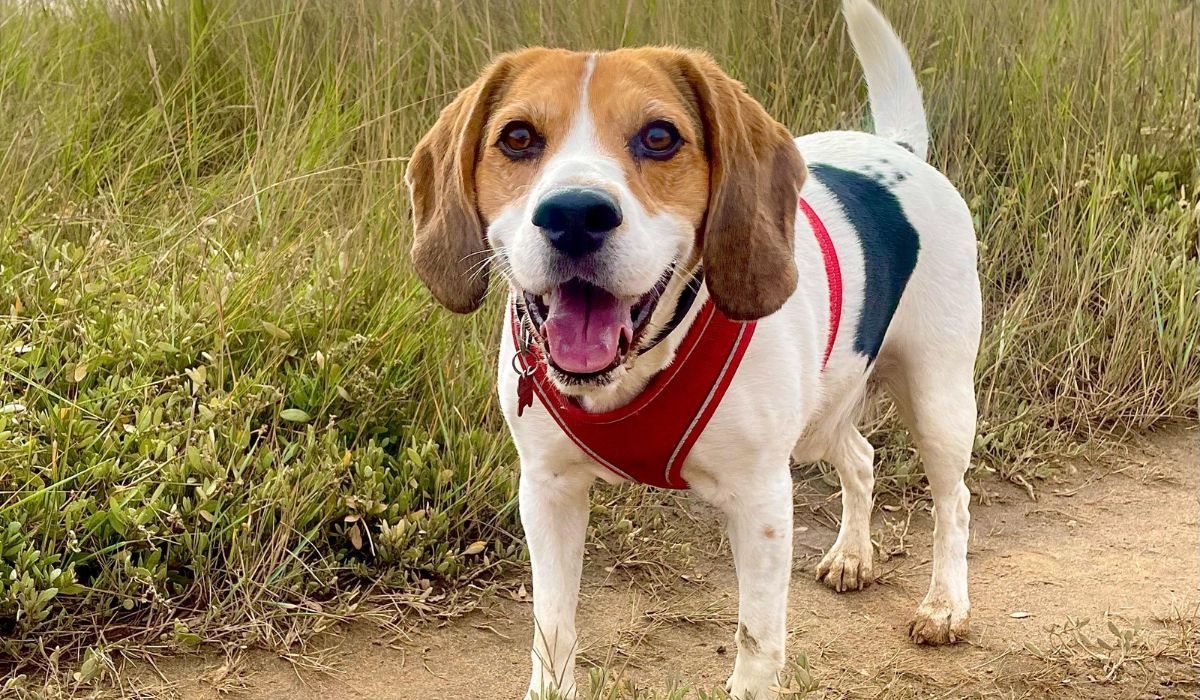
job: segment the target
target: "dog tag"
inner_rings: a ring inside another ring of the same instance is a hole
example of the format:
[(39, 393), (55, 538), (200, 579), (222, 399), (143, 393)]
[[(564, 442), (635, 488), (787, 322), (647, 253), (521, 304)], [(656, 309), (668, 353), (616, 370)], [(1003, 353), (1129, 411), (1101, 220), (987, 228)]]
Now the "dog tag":
[(518, 418), (522, 415), (525, 408), (532, 405), (533, 399), (533, 378), (528, 374), (523, 373), (518, 379), (517, 393), (518, 397), (517, 412)]

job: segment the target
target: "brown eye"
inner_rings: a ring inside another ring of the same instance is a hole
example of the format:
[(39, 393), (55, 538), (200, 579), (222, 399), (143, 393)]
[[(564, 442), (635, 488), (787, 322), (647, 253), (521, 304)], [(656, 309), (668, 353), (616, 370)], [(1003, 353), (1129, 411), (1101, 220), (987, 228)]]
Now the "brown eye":
[(508, 124), (502, 129), (497, 145), (506, 156), (513, 159), (522, 159), (536, 156), (540, 152), (543, 142), (540, 136), (531, 124), (521, 121), (515, 121)]
[(677, 129), (669, 122), (660, 120), (651, 122), (644, 127), (635, 138), (632, 145), (634, 151), (638, 156), (661, 160), (669, 158), (677, 152), (683, 141)]

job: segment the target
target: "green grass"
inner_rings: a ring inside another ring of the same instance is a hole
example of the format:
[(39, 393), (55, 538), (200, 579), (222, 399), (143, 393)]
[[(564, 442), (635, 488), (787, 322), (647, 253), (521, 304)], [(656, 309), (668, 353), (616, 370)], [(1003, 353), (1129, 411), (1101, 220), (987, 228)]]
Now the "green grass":
[[(409, 206), (402, 178), (406, 155), (440, 108), (495, 52), (536, 43), (591, 48), (666, 42), (707, 48), (795, 133), (866, 124), (865, 90), (833, 1), (784, 7), (770, 2), (411, 2), (400, 0), (215, 0), (7, 2), (0, 7), (0, 661), (6, 673), (63, 670), (85, 685), (106, 672), (107, 650), (117, 641), (175, 649), (213, 640), (278, 646), (330, 623), (377, 582), (420, 606), (523, 558), (514, 506), (514, 456), (491, 395), (498, 301), (472, 319), (455, 318), (436, 308), (408, 271)], [(979, 464), (1013, 478), (1045, 476), (1047, 459), (1085, 440), (1195, 416), (1200, 384), (1197, 244), (1200, 134), (1196, 4), (1178, 0), (1097, 4), (1091, 0), (925, 3), (882, 3), (910, 48), (923, 83), (935, 142), (932, 159), (961, 188), (977, 215), (987, 316), (979, 373)], [(907, 450), (892, 442), (880, 452), (884, 470), (905, 484), (918, 472)]]

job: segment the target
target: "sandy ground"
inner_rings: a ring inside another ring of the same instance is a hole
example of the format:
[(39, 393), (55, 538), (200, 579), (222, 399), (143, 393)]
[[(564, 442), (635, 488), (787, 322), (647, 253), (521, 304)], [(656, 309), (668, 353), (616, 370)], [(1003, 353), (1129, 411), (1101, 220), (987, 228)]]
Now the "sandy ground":
[[(970, 559), (973, 630), (968, 641), (951, 648), (920, 648), (906, 641), (906, 622), (928, 585), (931, 524), (927, 504), (880, 508), (872, 532), (885, 557), (880, 581), (863, 592), (838, 594), (812, 580), (822, 550), (834, 540), (838, 507), (835, 491), (810, 472), (797, 474), (796, 554), (790, 601), (790, 654), (805, 656), (814, 681), (808, 698), (960, 698), (1200, 698), (1200, 538), (1200, 433), (1175, 431), (1149, 439), (1119, 459), (1077, 464), (1059, 479), (1038, 485), (1036, 501), (1023, 489), (989, 476), (973, 483)], [(315, 673), (268, 652), (250, 652), (233, 661), (200, 655), (163, 660), (140, 684), (147, 695), (184, 698), (461, 699), (521, 697), (527, 681), (531, 607), (519, 599), (526, 580), (489, 597), (475, 612), (436, 627), (430, 623), (403, 637), (366, 624), (350, 625), (321, 659), (330, 669)], [(732, 669), (736, 612), (733, 570), (716, 515), (690, 498), (686, 531), (696, 544), (683, 568), (627, 558), (616, 568), (610, 551), (600, 551), (587, 562), (580, 614), (581, 673), (600, 664), (634, 687), (662, 690), (676, 680), (704, 688), (719, 688)]]

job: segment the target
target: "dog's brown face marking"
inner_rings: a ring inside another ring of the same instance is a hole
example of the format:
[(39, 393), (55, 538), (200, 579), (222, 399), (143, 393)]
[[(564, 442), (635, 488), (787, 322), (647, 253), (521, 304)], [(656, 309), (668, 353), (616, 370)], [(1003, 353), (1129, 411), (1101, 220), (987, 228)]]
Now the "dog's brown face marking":
[[(479, 163), (475, 177), (479, 210), (486, 222), (494, 220), (503, 208), (521, 200), (538, 175), (542, 164), (558, 150), (568, 133), (580, 103), (580, 87), (585, 75), (587, 54), (547, 49), (528, 49), (513, 57), (520, 67), (510, 78), (493, 106), (479, 146)], [(535, 139), (542, 144), (539, 152), (525, 159), (514, 159), (504, 153), (498, 142), (505, 127), (513, 122), (523, 122), (532, 127)]]
[[(507, 207), (521, 200), (536, 180), (543, 164), (560, 152), (585, 108), (595, 133), (594, 149), (621, 165), (626, 185), (650, 216), (665, 210), (684, 219), (698, 231), (707, 206), (709, 182), (702, 124), (696, 107), (663, 68), (678, 52), (660, 49), (626, 49), (597, 55), (534, 48), (517, 56), (525, 67), (505, 87), (487, 124), (475, 181), (480, 211), (485, 221), (493, 221)], [(668, 158), (651, 158), (638, 153), (638, 141), (646, 127), (661, 124), (660, 128), (675, 129), (683, 142)], [(540, 145), (527, 157), (514, 158), (498, 143), (507, 126), (520, 122), (531, 126)]]
[[(628, 186), (651, 215), (665, 210), (688, 221), (695, 229), (699, 230), (707, 205), (709, 182), (709, 170), (704, 151), (704, 130), (696, 107), (672, 80), (664, 67), (672, 59), (666, 51), (653, 49), (630, 49), (599, 55), (589, 90), (589, 102), (605, 150), (620, 157)], [(662, 160), (636, 155), (637, 142), (644, 128), (661, 123), (676, 129), (682, 142), (670, 157)]]
[[(705, 54), (677, 49), (644, 48), (587, 54), (554, 49), (529, 49), (501, 56), (451, 104), (414, 152), (408, 173), (416, 223), (413, 251), (417, 272), (448, 308), (469, 312), (483, 301), (491, 252), (503, 263), (507, 279), (514, 292), (542, 297), (573, 279), (581, 279), (626, 302), (643, 298), (671, 271), (689, 270), (702, 259), (708, 292), (718, 308), (733, 319), (750, 320), (776, 311), (791, 294), (797, 282), (792, 247), (796, 201), (806, 170), (789, 133)], [(533, 220), (537, 205), (555, 193), (571, 188), (605, 192), (619, 207), (619, 221), (587, 261), (560, 259)]]

